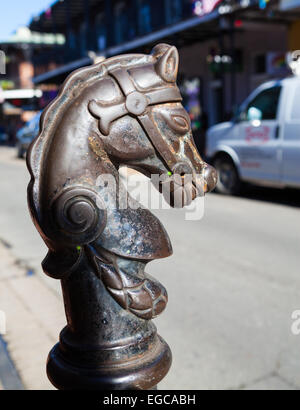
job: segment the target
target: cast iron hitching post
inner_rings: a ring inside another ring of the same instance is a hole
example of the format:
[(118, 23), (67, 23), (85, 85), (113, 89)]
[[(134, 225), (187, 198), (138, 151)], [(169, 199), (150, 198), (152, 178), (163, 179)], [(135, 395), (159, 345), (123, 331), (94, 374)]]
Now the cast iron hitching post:
[(158, 219), (147, 209), (141, 207), (126, 193), (126, 206), (120, 206), (122, 189), (118, 171), (120, 164), (134, 168), (148, 176), (157, 173), (160, 177), (159, 189), (172, 206), (178, 204), (178, 198), (182, 199), (181, 207), (188, 204), (195, 198), (212, 189), (216, 182), (215, 171), (200, 158), (192, 139), (189, 116), (181, 105), (181, 96), (176, 84), (178, 53), (175, 47), (160, 43), (153, 49), (150, 55), (133, 54), (114, 57), (76, 71), (69, 76), (56, 99), (44, 110), (40, 124), (40, 133), (33, 142), (27, 156), (27, 163), (31, 178), (28, 188), (28, 203), (33, 220), (49, 251), (42, 264), (44, 272), (50, 276), (61, 280), (67, 321), (67, 325), (61, 332), (59, 341), (50, 352), (47, 364), (47, 373), (50, 380), (58, 389), (150, 389), (156, 386), (166, 374), (171, 364), (171, 353), (167, 344), (158, 334), (151, 320), (166, 308), (167, 292), (159, 282), (144, 271), (145, 266), (151, 260), (169, 256), (172, 251), (168, 236)]

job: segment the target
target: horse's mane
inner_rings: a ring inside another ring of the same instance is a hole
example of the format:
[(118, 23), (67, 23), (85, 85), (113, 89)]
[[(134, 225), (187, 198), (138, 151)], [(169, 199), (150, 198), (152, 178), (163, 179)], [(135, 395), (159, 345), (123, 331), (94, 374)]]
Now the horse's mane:
[(27, 155), (27, 166), (31, 175), (31, 179), (28, 186), (28, 199), (31, 209), (35, 209), (35, 212), (38, 213), (37, 207), (39, 191), (39, 176), (42, 170), (41, 166), (44, 154), (47, 149), (47, 145), (50, 141), (53, 134), (57, 126), (67, 109), (86, 87), (91, 85), (108, 74), (108, 70), (120, 66), (124, 66), (128, 67), (139, 64), (145, 64), (149, 63), (152, 57), (151, 55), (135, 54), (130, 54), (116, 57), (112, 57), (97, 64), (90, 66), (77, 69), (68, 76), (61, 87), (59, 92), (55, 99), (46, 107), (41, 116), (40, 121), (40, 128), (39, 133), (32, 143)]

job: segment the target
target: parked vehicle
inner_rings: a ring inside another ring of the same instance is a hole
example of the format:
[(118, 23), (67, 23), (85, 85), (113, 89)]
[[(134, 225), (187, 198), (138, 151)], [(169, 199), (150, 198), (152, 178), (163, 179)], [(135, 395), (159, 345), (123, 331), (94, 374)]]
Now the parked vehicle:
[(217, 169), (219, 176), (219, 181), (217, 185), (217, 191), (226, 194), (234, 194), (238, 192), (241, 186), (241, 182), (245, 181), (265, 186), (300, 188), (300, 77), (295, 76), (286, 79), (264, 83), (253, 92), (240, 107), (238, 113), (232, 121), (218, 124), (210, 128), (207, 133), (207, 143), (206, 154), (209, 160)]
[(6, 143), (8, 139), (8, 135), (5, 131), (4, 127), (0, 126), (0, 144), (2, 143)]
[(39, 122), (41, 114), (41, 111), (34, 116), (16, 133), (17, 141), (17, 154), (18, 158), (23, 158), (32, 140), (35, 138), (39, 131)]

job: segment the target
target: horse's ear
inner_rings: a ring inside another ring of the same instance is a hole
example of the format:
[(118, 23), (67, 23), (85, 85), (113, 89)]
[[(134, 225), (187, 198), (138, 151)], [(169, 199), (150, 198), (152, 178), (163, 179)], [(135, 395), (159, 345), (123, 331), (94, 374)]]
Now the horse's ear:
[(153, 49), (151, 53), (157, 60), (156, 65), (155, 63), (156, 70), (159, 75), (163, 79), (168, 82), (175, 82), (177, 77), (178, 68), (179, 60), (179, 56), (176, 47), (165, 44), (157, 44)]

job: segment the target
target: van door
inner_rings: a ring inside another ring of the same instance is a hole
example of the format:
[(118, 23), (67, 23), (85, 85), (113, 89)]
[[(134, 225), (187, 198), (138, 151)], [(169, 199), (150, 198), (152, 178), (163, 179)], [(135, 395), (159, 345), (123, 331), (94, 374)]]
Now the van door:
[(290, 83), (288, 89), (288, 95), (286, 99), (286, 114), (284, 124), (283, 132), (282, 155), (282, 178), (284, 183), (291, 186), (300, 187), (300, 80)]
[(251, 181), (258, 182), (270, 183), (274, 182), (278, 184), (280, 180), (280, 148), (281, 144), (280, 139), (279, 119), (278, 117), (281, 91), (281, 85), (277, 83), (276, 85), (264, 89), (254, 96), (247, 104), (244, 110), (239, 116), (237, 127), (238, 139), (239, 143), (238, 152), (241, 166), (240, 170), (243, 178)]

